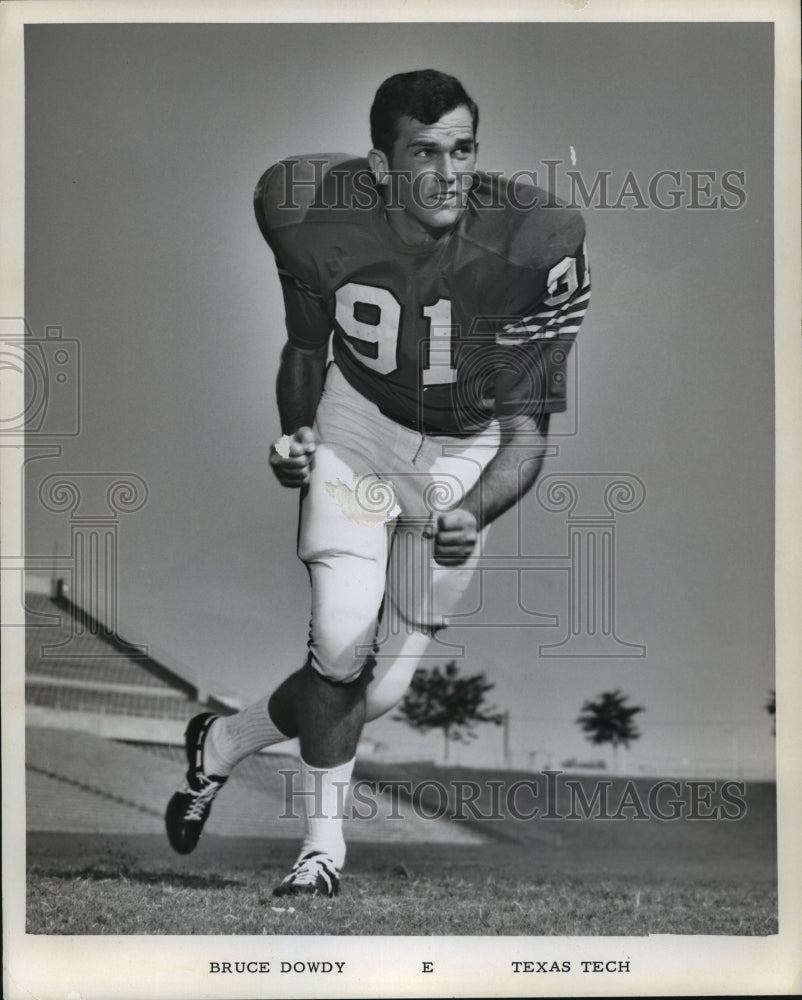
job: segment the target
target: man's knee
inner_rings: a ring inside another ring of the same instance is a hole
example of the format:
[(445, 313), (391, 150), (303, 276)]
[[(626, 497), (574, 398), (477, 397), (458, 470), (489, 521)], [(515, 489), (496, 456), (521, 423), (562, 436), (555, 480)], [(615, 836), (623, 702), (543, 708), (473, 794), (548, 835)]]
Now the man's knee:
[(362, 678), (368, 662), (368, 656), (357, 649), (347, 650), (339, 655), (328, 655), (318, 647), (313, 644), (309, 651), (309, 665), (318, 675), (332, 685), (343, 686), (353, 684)]

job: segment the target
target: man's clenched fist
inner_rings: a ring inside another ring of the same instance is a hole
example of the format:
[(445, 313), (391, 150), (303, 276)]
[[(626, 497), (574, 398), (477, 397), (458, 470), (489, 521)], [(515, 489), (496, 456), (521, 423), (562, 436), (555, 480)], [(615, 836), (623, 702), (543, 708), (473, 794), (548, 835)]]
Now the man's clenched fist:
[(302, 487), (308, 483), (317, 445), (317, 439), (314, 431), (308, 427), (301, 427), (291, 436), (285, 435), (277, 442), (271, 446), (269, 462), (278, 480), (283, 486), (293, 488)]
[(478, 538), (477, 522), (473, 514), (461, 508), (439, 514), (434, 537), (434, 558), (437, 563), (444, 566), (455, 566), (464, 563), (472, 554)]

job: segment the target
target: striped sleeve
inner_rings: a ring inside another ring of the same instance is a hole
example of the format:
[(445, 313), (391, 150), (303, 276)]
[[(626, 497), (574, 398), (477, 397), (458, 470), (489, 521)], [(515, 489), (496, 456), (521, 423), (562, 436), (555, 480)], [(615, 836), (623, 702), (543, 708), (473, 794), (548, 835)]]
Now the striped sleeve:
[(508, 320), (496, 330), (497, 349), (507, 351), (506, 373), (496, 399), (497, 415), (509, 415), (560, 412), (566, 410), (570, 352), (575, 338), (589, 305), (591, 284), (584, 243), (575, 256), (565, 256), (549, 269), (546, 284), (546, 294), (521, 316)]
[(577, 255), (564, 257), (550, 268), (547, 279), (547, 293), (526, 314), (503, 325), (496, 333), (497, 344), (504, 346), (518, 346), (535, 340), (572, 339), (576, 334), (589, 306), (591, 285), (584, 242)]

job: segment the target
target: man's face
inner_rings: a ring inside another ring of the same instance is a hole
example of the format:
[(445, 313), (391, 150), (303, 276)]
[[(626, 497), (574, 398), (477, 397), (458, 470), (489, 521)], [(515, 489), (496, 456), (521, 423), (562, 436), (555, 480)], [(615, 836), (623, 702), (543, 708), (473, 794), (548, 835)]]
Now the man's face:
[(455, 224), (464, 210), (476, 162), (477, 148), (470, 109), (460, 105), (434, 123), (427, 125), (406, 116), (399, 119), (396, 128), (396, 138), (389, 161), (380, 153), (381, 161), (391, 172), (388, 182), (387, 199), (390, 220), (398, 234), (412, 242), (425, 242)]

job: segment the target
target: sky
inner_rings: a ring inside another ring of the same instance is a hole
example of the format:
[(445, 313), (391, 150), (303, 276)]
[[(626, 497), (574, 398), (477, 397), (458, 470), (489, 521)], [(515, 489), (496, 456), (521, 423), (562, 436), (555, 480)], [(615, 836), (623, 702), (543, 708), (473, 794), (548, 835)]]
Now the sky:
[[(367, 152), (369, 106), (378, 83), (393, 72), (431, 66), (456, 74), (480, 106), (479, 166), (490, 171), (536, 170), (542, 185), (552, 159), (557, 194), (570, 199), (569, 168), (578, 170), (586, 186), (606, 173), (611, 204), (584, 210), (595, 296), (574, 353), (569, 412), (552, 421), (553, 452), (542, 475), (567, 475), (585, 486), (625, 476), (645, 492), (638, 509), (615, 514), (615, 629), (619, 639), (643, 650), (636, 656), (606, 655), (593, 643), (582, 657), (547, 655), (567, 630), (567, 514), (545, 509), (534, 492), (492, 529), (487, 555), (522, 554), (529, 561), (519, 574), (487, 570), (466, 602), (464, 624), (449, 630), (430, 663), (457, 657), (467, 673), (486, 672), (494, 705), (509, 712), (510, 759), (522, 767), (611, 757), (584, 741), (574, 721), (585, 699), (617, 687), (645, 709), (626, 764), (636, 772), (771, 775), (775, 746), (764, 704), (774, 684), (772, 94), (771, 24), (28, 25), (26, 29), (26, 318), (35, 337), (54, 325), (80, 353), (80, 433), (55, 439), (60, 455), (28, 463), (26, 553), (70, 556), (70, 516), (45, 509), (38, 488), (52, 474), (133, 475), (148, 487), (142, 509), (120, 514), (117, 526), (117, 616), (124, 633), (209, 687), (253, 700), (302, 663), (308, 620), (308, 580), (294, 553), (298, 496), (276, 484), (267, 466), (268, 446), (279, 432), (273, 387), (285, 328), (274, 263), (253, 219), (251, 192), (263, 169), (283, 156), (324, 151)], [(368, 738), (396, 756), (438, 756), (442, 746), (389, 719), (369, 727)], [(464, 762), (500, 760), (504, 733), (491, 727), (470, 747), (456, 750)], [(644, 194), (613, 207), (629, 176)], [(660, 171), (678, 171), (680, 178), (664, 178), (651, 198), (648, 183)], [(548, 556), (563, 571), (543, 571), (534, 565)], [(557, 624), (532, 626), (537, 614), (556, 617)]]

